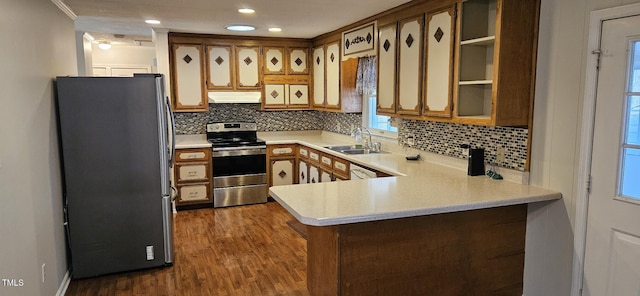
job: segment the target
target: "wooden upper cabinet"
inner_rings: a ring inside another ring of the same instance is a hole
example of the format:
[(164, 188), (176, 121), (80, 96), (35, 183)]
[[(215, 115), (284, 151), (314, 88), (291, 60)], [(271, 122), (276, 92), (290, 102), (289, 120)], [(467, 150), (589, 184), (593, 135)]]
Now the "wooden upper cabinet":
[(269, 75), (274, 74), (281, 75), (285, 74), (285, 49), (282, 47), (264, 47), (264, 59), (263, 63), (264, 67), (264, 74)]
[(254, 47), (236, 46), (235, 57), (236, 55), (237, 83), (237, 90), (261, 89), (261, 84), (260, 47)]
[(397, 114), (414, 115), (420, 115), (421, 111), (421, 101), (422, 97), (421, 93), (422, 77), (422, 55), (423, 49), (422, 45), (423, 35), (423, 15), (404, 20), (399, 22), (399, 38), (398, 42), (399, 46), (398, 61), (398, 104), (396, 108)]
[(326, 84), (325, 88), (326, 96), (325, 108), (330, 109), (340, 109), (340, 67), (341, 63), (340, 46), (340, 42), (328, 43), (326, 49), (325, 64), (326, 62), (325, 76)]
[(286, 89), (284, 84), (265, 84), (264, 89), (264, 105), (270, 107), (286, 107), (286, 94), (285, 89)]
[(394, 21), (394, 23), (382, 26), (379, 27), (378, 38), (378, 54), (377, 99), (377, 104), (376, 108), (378, 114), (395, 114), (396, 89), (396, 62), (397, 30), (397, 25)]
[(357, 91), (357, 76), (359, 60), (358, 58), (350, 58), (341, 62), (340, 75), (340, 87), (341, 91), (340, 98), (340, 111), (346, 113), (357, 113), (362, 112), (362, 108), (363, 94)]
[(235, 80), (233, 68), (234, 68), (234, 58), (232, 46), (228, 45), (206, 45), (207, 57), (206, 61), (207, 67), (207, 88), (210, 90), (232, 90), (234, 87)]
[(528, 126), (530, 109), (533, 98), (539, 9), (539, 0), (506, 1), (502, 0), (470, 0), (458, 3), (458, 69), (455, 81), (454, 96), (456, 103), (454, 107), (454, 120), (459, 123), (501, 126)]
[(313, 102), (312, 106), (315, 108), (320, 108), (324, 107), (325, 97), (325, 47), (321, 46), (313, 49)]
[(343, 61), (341, 57), (340, 41), (334, 41), (313, 49), (313, 56), (312, 60), (313, 68), (313, 108), (326, 111), (334, 112), (353, 113), (362, 112), (362, 95), (356, 92), (356, 76), (358, 64), (358, 59), (354, 58)]
[(454, 51), (455, 41), (454, 37), (455, 27), (455, 5), (426, 14), (426, 21), (425, 47), (426, 65), (425, 64), (426, 71), (424, 85), (424, 93), (423, 114), (426, 116), (451, 117), (453, 89)]
[(200, 44), (172, 44), (172, 70), (173, 93), (174, 111), (179, 112), (203, 112), (208, 111), (208, 100), (204, 85), (204, 57), (203, 46)]
[(292, 75), (305, 75), (309, 74), (309, 67), (308, 62), (309, 48), (288, 48), (287, 51), (287, 74)]
[(309, 89), (308, 85), (304, 84), (292, 84), (288, 85), (288, 91), (288, 105), (291, 107), (296, 107), (309, 108)]

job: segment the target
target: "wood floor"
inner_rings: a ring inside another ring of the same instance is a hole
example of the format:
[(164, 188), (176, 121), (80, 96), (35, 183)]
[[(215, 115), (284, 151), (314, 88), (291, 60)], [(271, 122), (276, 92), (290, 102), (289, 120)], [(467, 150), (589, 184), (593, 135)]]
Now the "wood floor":
[(80, 295), (266, 295), (309, 295), (306, 286), (306, 241), (285, 223), (294, 218), (275, 202), (265, 204), (215, 209), (204, 209), (181, 211), (174, 215), (174, 237), (175, 257), (173, 266), (72, 281), (65, 295), (69, 296)]

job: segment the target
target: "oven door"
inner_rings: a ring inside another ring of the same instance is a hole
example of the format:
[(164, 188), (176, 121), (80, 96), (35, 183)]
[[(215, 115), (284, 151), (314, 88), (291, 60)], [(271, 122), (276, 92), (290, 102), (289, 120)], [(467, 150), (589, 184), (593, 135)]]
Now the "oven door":
[(266, 174), (266, 146), (257, 146), (255, 147), (242, 147), (220, 148), (214, 148), (212, 153), (213, 159), (213, 177), (234, 176), (243, 175)]
[(266, 169), (266, 146), (252, 147), (213, 148), (213, 173), (214, 207), (223, 207), (267, 202)]

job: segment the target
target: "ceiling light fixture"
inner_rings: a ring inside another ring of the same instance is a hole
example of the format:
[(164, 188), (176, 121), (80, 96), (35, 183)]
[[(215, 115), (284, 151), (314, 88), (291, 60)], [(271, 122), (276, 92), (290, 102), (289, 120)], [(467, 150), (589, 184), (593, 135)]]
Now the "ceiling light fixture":
[(281, 32), (282, 30), (281, 28), (277, 27), (270, 27), (268, 30), (271, 32)]
[(234, 25), (229, 25), (225, 27), (227, 30), (236, 31), (252, 31), (256, 29), (254, 26), (248, 25), (241, 25), (238, 24)]
[(149, 19), (145, 20), (145, 23), (149, 24), (158, 25), (156, 24), (160, 24), (162, 23), (158, 20), (152, 19)]
[(238, 9), (238, 12), (245, 14), (250, 14), (255, 13), (255, 10), (250, 8), (242, 8)]
[(103, 50), (108, 50), (112, 47), (109, 41), (101, 41), (98, 45), (99, 48)]

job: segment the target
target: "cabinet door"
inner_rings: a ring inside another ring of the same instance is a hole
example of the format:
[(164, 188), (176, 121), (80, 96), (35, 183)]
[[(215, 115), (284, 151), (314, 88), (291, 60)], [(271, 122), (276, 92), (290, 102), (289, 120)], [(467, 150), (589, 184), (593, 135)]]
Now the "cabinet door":
[(299, 161), (298, 176), (299, 184), (304, 184), (309, 183), (309, 167), (307, 162), (302, 160)]
[(395, 114), (396, 86), (396, 56), (397, 34), (397, 27), (396, 23), (393, 23), (379, 28), (378, 61), (377, 104), (377, 113), (382, 114)]
[(292, 74), (295, 75), (299, 74), (304, 75), (309, 74), (308, 59), (308, 48), (288, 48), (288, 74)]
[(309, 150), (309, 161), (310, 163), (320, 165), (320, 154), (318, 151), (314, 150)]
[(293, 85), (288, 85), (289, 88), (288, 93), (289, 101), (288, 103), (290, 107), (308, 107), (309, 103), (308, 86), (306, 85), (295, 85), (291, 84)]
[(175, 153), (175, 162), (198, 161), (210, 161), (211, 159), (210, 153), (211, 149), (177, 149)]
[(177, 186), (178, 196), (176, 203), (177, 206), (188, 204), (198, 204), (211, 202), (212, 196), (210, 191), (211, 187), (209, 183), (202, 183), (198, 184), (179, 185)]
[(285, 90), (285, 85), (279, 84), (281, 85), (276, 85), (266, 84), (264, 88), (264, 96), (263, 94), (265, 104), (272, 107), (281, 106), (279, 107), (285, 106), (285, 99), (286, 95)]
[(327, 45), (326, 54), (326, 108), (336, 109), (340, 109), (340, 63), (341, 65), (340, 47), (339, 43), (331, 43)]
[(268, 155), (272, 157), (285, 157), (290, 156), (295, 157), (296, 153), (295, 144), (276, 144), (272, 145), (268, 145), (267, 147)]
[(324, 107), (325, 97), (325, 51), (324, 47), (318, 47), (313, 50), (313, 107)]
[(298, 147), (298, 157), (304, 159), (308, 159), (309, 157), (309, 149), (306, 147), (301, 145), (299, 146)]
[(237, 81), (237, 89), (261, 89), (260, 80), (260, 47), (236, 47)]
[(234, 82), (233, 79), (233, 53), (232, 46), (228, 45), (207, 45), (207, 88), (211, 90), (232, 90)]
[(319, 183), (321, 179), (320, 180), (321, 171), (319, 167), (310, 163), (309, 166), (309, 183)]
[(264, 75), (277, 74), (285, 74), (285, 57), (284, 48), (278, 47), (264, 47), (264, 59), (263, 63), (264, 67)]
[(339, 177), (344, 180), (348, 180), (350, 177), (350, 162), (339, 158), (335, 158), (334, 160), (333, 167), (334, 177), (337, 178)]
[(204, 162), (197, 162), (193, 163), (176, 163), (176, 182), (178, 183), (196, 181), (209, 181), (209, 177), (210, 171), (208, 163)]
[(328, 170), (331, 170), (333, 167), (333, 157), (327, 154), (324, 154), (324, 153), (320, 155), (320, 166)]
[(424, 89), (424, 114), (428, 116), (447, 117), (451, 117), (453, 82), (453, 59), (455, 20), (455, 6), (451, 6), (441, 10), (427, 14), (426, 21), (427, 26), (425, 35), (426, 53), (426, 73)]
[(399, 22), (399, 42), (398, 83), (398, 103), (396, 111), (398, 114), (419, 115), (421, 110), (420, 103), (422, 98), (421, 93), (421, 86), (422, 44), (423, 39), (422, 34), (423, 17), (419, 16)]
[(199, 44), (172, 44), (173, 57), (173, 93), (175, 106), (174, 111), (181, 112), (189, 112), (208, 111), (208, 99), (204, 87), (203, 56), (203, 47)]
[(333, 181), (332, 176), (333, 175), (329, 172), (324, 170), (321, 170), (320, 182), (331, 182)]
[(272, 186), (283, 185), (289, 185), (294, 184), (295, 177), (294, 168), (295, 159), (285, 159), (281, 160), (271, 160), (271, 173), (272, 171), (271, 178), (272, 178), (271, 183)]

